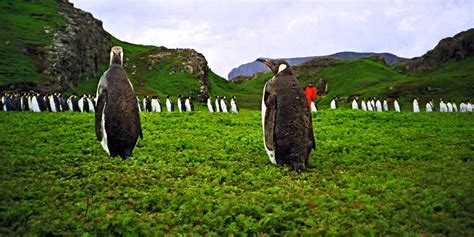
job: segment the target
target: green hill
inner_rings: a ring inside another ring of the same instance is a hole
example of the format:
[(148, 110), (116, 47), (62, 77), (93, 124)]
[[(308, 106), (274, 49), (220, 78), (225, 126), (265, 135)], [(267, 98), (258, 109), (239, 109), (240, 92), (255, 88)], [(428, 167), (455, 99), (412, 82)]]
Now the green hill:
[[(121, 41), (102, 29), (102, 23), (90, 14), (74, 7), (69, 3), (55, 0), (33, 1), (8, 0), (0, 2), (0, 92), (7, 90), (20, 91), (34, 90), (47, 92), (58, 91), (81, 94), (95, 94), (96, 86), (101, 75), (108, 68), (108, 51), (112, 45), (121, 45), (126, 53), (124, 66), (138, 95), (157, 95), (162, 98), (168, 95), (176, 96), (190, 94), (203, 100), (209, 95), (237, 96), (237, 100), (241, 108), (259, 109), (263, 84), (273, 76), (268, 73), (259, 74), (243, 81), (228, 81), (209, 70), (205, 57), (192, 49), (168, 49), (164, 47), (138, 45)], [(339, 61), (326, 66), (303, 65), (294, 67), (295, 74), (300, 81), (302, 87), (308, 82), (322, 79), (328, 81), (328, 94), (317, 99), (319, 106), (323, 108), (327, 106), (333, 95), (339, 96), (342, 107), (349, 105), (343, 103), (343, 99), (352, 96), (400, 97), (402, 109), (409, 107), (413, 98), (417, 96), (421, 97), (421, 105), (431, 98), (437, 100), (442, 97), (448, 99), (459, 101), (474, 95), (474, 60), (469, 49), (463, 49), (472, 39), (473, 29), (443, 40), (439, 47), (427, 53), (430, 64), (422, 70), (409, 70), (408, 74), (404, 67), (422, 65), (424, 57), (389, 67), (377, 58), (364, 58), (355, 60)], [(443, 57), (443, 52), (452, 47), (465, 56), (460, 58), (457, 52), (455, 58)], [(88, 47), (91, 43), (97, 43), (97, 47)], [(442, 63), (436, 63), (439, 57)], [(94, 41), (87, 41), (90, 37)]]
[[(318, 98), (318, 104), (323, 107), (327, 107), (333, 95), (342, 98), (356, 95), (362, 97), (398, 97), (402, 107), (411, 107), (411, 102), (416, 96), (420, 97), (420, 101), (424, 103), (431, 98), (436, 100), (440, 98), (455, 100), (459, 103), (460, 100), (474, 96), (474, 56), (458, 62), (452, 61), (430, 72), (419, 72), (408, 74), (401, 73), (396, 70), (399, 65), (392, 68), (373, 58), (365, 58), (354, 60), (337, 61), (334, 66), (318, 67), (293, 67), (302, 88), (310, 81), (317, 82), (321, 79), (328, 81), (328, 95)], [(245, 102), (247, 107), (257, 108), (259, 104), (252, 101), (260, 97), (262, 92), (264, 83), (273, 76), (269, 73), (262, 73), (241, 82), (221, 82), (219, 86), (229, 92), (242, 93), (240, 101)], [(344, 107), (349, 108), (350, 104), (339, 103)], [(428, 87), (433, 88), (432, 91), (428, 91)]]

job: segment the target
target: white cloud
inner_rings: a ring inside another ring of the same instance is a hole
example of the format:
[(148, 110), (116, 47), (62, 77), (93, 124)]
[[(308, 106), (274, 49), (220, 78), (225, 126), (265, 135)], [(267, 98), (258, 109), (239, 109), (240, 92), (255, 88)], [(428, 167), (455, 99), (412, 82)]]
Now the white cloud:
[(418, 56), (430, 49), (442, 38), (453, 35), (458, 32), (474, 27), (474, 1), (464, 0), (457, 1), (429, 0), (388, 0), (384, 1), (366, 0), (320, 0), (316, 1), (302, 0), (288, 1), (268, 0), (258, 1), (242, 0), (226, 1), (184, 0), (176, 1), (154, 0), (139, 1), (125, 0), (72, 0), (78, 7), (93, 14), (104, 22), (104, 28), (118, 38), (137, 43), (160, 45), (167, 47), (193, 48), (205, 55), (211, 68), (224, 78), (232, 68), (261, 56), (272, 57), (290, 57), (322, 55), (349, 50), (356, 51), (389, 52), (406, 57)]

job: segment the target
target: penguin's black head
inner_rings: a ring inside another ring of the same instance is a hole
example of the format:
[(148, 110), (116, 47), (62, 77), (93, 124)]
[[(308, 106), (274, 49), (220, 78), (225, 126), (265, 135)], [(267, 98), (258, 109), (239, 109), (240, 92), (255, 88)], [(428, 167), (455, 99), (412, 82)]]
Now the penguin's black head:
[(275, 75), (280, 74), (293, 75), (292, 69), (290, 65), (285, 60), (281, 59), (272, 59), (258, 58), (256, 61), (260, 62), (264, 64), (269, 67), (269, 68), (273, 73)]

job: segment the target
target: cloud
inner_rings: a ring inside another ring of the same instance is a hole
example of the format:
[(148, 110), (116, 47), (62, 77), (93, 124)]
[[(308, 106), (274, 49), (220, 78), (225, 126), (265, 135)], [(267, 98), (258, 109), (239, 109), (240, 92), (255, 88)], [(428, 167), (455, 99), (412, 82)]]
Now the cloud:
[(241, 0), (227, 1), (183, 0), (177, 1), (147, 0), (143, 1), (121, 0), (73, 0), (76, 6), (93, 14), (104, 22), (104, 28), (118, 38), (135, 43), (162, 45), (166, 47), (193, 48), (204, 54), (213, 70), (224, 78), (232, 68), (260, 57), (292, 57), (330, 54), (341, 51), (378, 52), (389, 52), (406, 57), (419, 56), (435, 46), (441, 38), (451, 36), (463, 30), (474, 27), (474, 1), (464, 0), (456, 1), (446, 0), (389, 0), (385, 1), (365, 0), (328, 0), (310, 1), (301, 0), (289, 1), (269, 0), (259, 1)]

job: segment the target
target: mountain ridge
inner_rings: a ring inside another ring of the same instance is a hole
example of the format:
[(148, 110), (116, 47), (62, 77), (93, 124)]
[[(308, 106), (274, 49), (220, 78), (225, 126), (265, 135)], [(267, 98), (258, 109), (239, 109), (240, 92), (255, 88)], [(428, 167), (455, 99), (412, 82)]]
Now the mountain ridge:
[[(386, 64), (390, 65), (404, 61), (409, 60), (406, 58), (400, 57), (394, 54), (389, 53), (385, 52), (384, 53), (364, 52), (343, 51), (332, 54), (320, 56), (297, 57), (289, 58), (282, 58), (285, 60), (292, 66), (301, 64), (315, 58), (322, 58), (333, 57), (342, 60), (348, 60), (357, 59), (363, 57), (379, 56), (383, 57)], [(231, 70), (228, 75), (228, 80), (232, 80), (237, 77), (242, 76), (251, 76), (261, 72), (267, 72), (270, 70), (268, 68), (260, 63), (256, 62), (248, 62), (237, 67)]]

